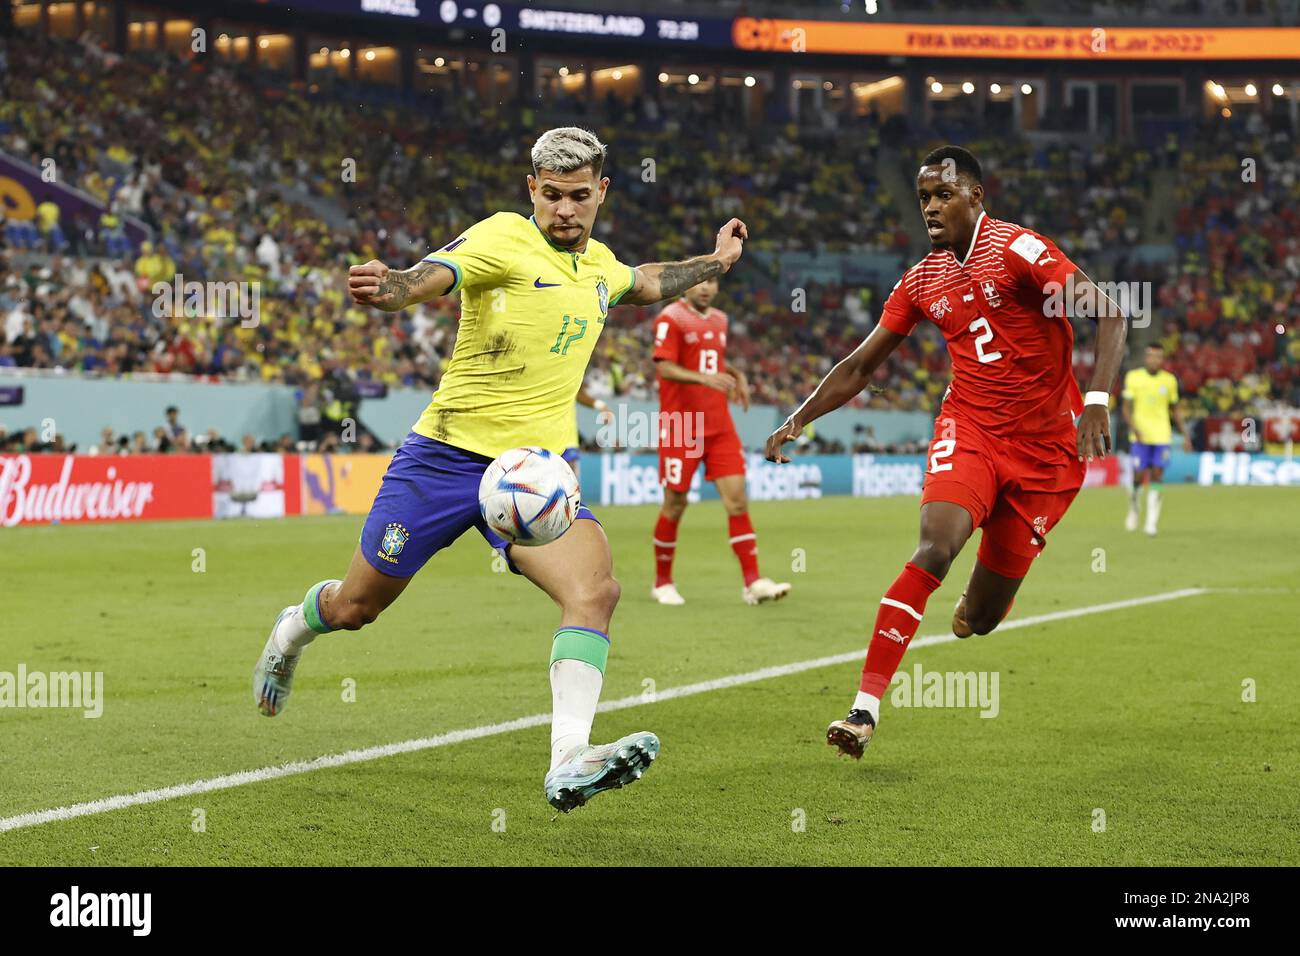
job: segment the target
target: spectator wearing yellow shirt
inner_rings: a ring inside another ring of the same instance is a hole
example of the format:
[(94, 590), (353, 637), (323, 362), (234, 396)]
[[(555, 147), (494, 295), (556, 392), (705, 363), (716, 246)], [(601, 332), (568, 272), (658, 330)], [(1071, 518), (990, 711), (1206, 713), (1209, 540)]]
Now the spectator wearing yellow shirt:
[(145, 282), (151, 288), (154, 284), (159, 282), (168, 283), (173, 281), (176, 273), (176, 267), (174, 261), (165, 250), (156, 251), (152, 242), (143, 241), (140, 248), (141, 255), (137, 258), (134, 269), (136, 276)]
[(48, 250), (55, 253), (61, 252), (69, 245), (61, 228), (60, 221), (61, 210), (49, 194), (45, 194), (36, 208), (36, 217), (37, 227), (43, 242)]
[(130, 252), (130, 243), (126, 236), (123, 221), (116, 211), (116, 204), (110, 201), (107, 207), (101, 215), (99, 221), (99, 237), (104, 246), (105, 255), (116, 258), (126, 255)]

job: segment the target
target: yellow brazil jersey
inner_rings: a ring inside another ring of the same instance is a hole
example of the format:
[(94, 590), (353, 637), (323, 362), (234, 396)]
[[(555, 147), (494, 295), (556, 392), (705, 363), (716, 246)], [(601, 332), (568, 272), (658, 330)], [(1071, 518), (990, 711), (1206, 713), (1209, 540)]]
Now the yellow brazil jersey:
[(633, 269), (619, 262), (606, 246), (591, 238), (584, 253), (572, 253), (553, 245), (531, 218), (503, 212), (487, 218), (423, 261), (441, 263), (455, 272), (453, 290), (462, 292), (460, 320), (455, 345), (437, 391), (413, 428), (415, 433), (492, 458), (513, 446), (536, 445), (558, 453), (571, 446), (575, 428), (574, 404), (590, 357), (610, 310), (635, 282)]
[(1144, 368), (1129, 370), (1125, 377), (1122, 398), (1132, 401), (1132, 440), (1145, 444), (1166, 445), (1171, 442), (1170, 410), (1179, 400), (1177, 379), (1172, 373), (1162, 370), (1152, 374)]

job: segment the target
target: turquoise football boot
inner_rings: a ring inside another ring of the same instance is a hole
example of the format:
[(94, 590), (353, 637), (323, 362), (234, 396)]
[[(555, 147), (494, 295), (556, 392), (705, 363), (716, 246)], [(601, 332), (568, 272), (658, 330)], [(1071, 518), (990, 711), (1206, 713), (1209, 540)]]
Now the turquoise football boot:
[(638, 732), (624, 737), (611, 744), (584, 747), (578, 750), (565, 762), (547, 773), (544, 782), (545, 797), (551, 805), (565, 813), (584, 804), (594, 796), (604, 791), (623, 787), (639, 779), (655, 759), (660, 749), (660, 740), (651, 732)]

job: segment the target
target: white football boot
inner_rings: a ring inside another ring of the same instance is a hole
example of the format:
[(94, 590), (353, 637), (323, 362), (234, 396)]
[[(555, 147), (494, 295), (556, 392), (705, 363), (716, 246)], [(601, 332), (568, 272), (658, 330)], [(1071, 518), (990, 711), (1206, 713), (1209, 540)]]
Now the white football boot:
[(1125, 530), (1131, 532), (1136, 531), (1139, 525), (1139, 512), (1131, 507), (1127, 514), (1125, 524)]
[(677, 590), (672, 582), (652, 588), (651, 592), (651, 596), (654, 600), (663, 605), (680, 606), (686, 603), (684, 599)]
[(755, 605), (784, 598), (791, 589), (791, 583), (777, 583), (766, 577), (760, 577), (742, 589), (742, 599), (748, 605)]
[(285, 608), (279, 615), (253, 672), (253, 695), (259, 711), (264, 716), (273, 717), (279, 714), (283, 709), (291, 690), (293, 674), (302, 654), (287, 656), (281, 653), (275, 641), (275, 633), (282, 619), (296, 609), (296, 605)]
[(624, 737), (610, 744), (578, 748), (564, 762), (547, 773), (544, 780), (544, 795), (553, 807), (565, 813), (583, 805), (596, 795), (606, 790), (624, 787), (640, 778), (655, 759), (660, 749), (659, 739), (652, 732), (638, 732)]

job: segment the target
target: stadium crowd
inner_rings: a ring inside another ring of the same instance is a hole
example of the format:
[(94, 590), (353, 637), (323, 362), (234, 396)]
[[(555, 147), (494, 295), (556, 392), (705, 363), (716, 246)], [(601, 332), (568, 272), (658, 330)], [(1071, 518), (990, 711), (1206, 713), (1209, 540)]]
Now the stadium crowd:
[(1176, 261), (1160, 291), (1161, 339), (1185, 394), (1195, 394), (1206, 411), (1225, 414), (1267, 405), (1300, 406), (1300, 160), (1293, 135), (1253, 120), (1244, 131), (1207, 126), (1190, 149), (1183, 149), (1177, 190)]
[[(202, 67), (159, 53), (114, 57), (87, 43), (26, 36), (0, 56), (0, 150), (37, 166), (52, 158), (61, 178), (107, 204), (99, 222), (60, 223), (54, 203), (41, 202), (34, 225), (0, 221), (0, 367), (59, 368), (94, 375), (172, 374), (295, 385), (302, 393), (330, 382), (435, 388), (455, 338), (456, 301), (447, 297), (392, 316), (351, 306), (340, 278), (349, 264), (375, 258), (402, 266), (441, 246), (468, 224), (504, 207), (528, 214), (523, 180), (540, 104), (480, 102), (468, 88), (459, 96), (432, 95), (422, 111), (351, 87), (311, 93), (280, 78), (228, 66)], [(634, 262), (674, 258), (709, 246), (718, 222), (743, 213), (755, 252), (813, 251), (893, 254), (906, 265), (911, 197), (890, 197), (878, 173), (891, 145), (903, 145), (901, 163), (911, 170), (927, 136), (867, 116), (792, 123), (781, 117), (751, 129), (710, 98), (675, 95), (588, 105), (568, 96), (540, 105), (547, 122), (588, 124), (611, 143), (611, 190), (595, 235)], [(1228, 187), (1240, 148), (1225, 149), (1228, 128), (1215, 125), (1179, 150), (1175, 266), (1147, 273), (1158, 285), (1159, 327), (1186, 395), (1203, 411), (1236, 412), (1269, 401), (1300, 400), (1298, 161), (1264, 129), (1254, 131), (1263, 172), (1252, 193)], [(1047, 147), (999, 137), (969, 144), (985, 163), (991, 213), (1046, 231), (1078, 260), (1139, 242), (1153, 177), (1166, 157), (1118, 143)], [(790, 408), (866, 333), (888, 289), (811, 285), (807, 312), (794, 312), (755, 258), (724, 280), (720, 305), (733, 316), (729, 359), (748, 372), (756, 401)], [(587, 386), (594, 396), (654, 399), (650, 308), (615, 307), (593, 360)], [(861, 407), (934, 410), (947, 383), (947, 355), (937, 330), (922, 326), (857, 403)], [(261, 310), (253, 323), (169, 307), (177, 279), (258, 284)], [(1091, 370), (1091, 336), (1081, 327), (1075, 369), (1082, 378)], [(133, 245), (128, 228), (132, 217), (152, 231), (153, 240)], [(138, 433), (115, 438), (116, 447), (155, 447)]]
[[(108, 230), (81, 225), (60, 243), (46, 229), (37, 242), (6, 231), (10, 251), (32, 246), (75, 254), (49, 261), (0, 260), (0, 302), (7, 330), (0, 365), (66, 368), (106, 375), (157, 372), (303, 384), (326, 374), (321, 359), (337, 359), (357, 377), (395, 386), (433, 387), (454, 340), (455, 302), (446, 299), (391, 317), (350, 307), (338, 278), (350, 263), (376, 257), (397, 264), (413, 261), (514, 196), (516, 211), (527, 212), (521, 178), (534, 130), (534, 109), (476, 104), (467, 94), (414, 119), (389, 104), (359, 123), (339, 102), (273, 86), (252, 88), (227, 68), (199, 71), (153, 56), (109, 62), (83, 46), (45, 38), (11, 50), (0, 122), (0, 147), (37, 165), (50, 155), (67, 180), (147, 223), (157, 240), (131, 257), (86, 258), (111, 251)], [(903, 247), (907, 240), (892, 205), (875, 187), (876, 127), (866, 130), (873, 146), (792, 125), (780, 138), (730, 127), (723, 116), (695, 116), (696, 103), (683, 99), (683, 112), (637, 125), (635, 134), (620, 137), (608, 171), (618, 184), (598, 223), (597, 236), (638, 261), (671, 258), (710, 240), (718, 222), (743, 210), (755, 233), (754, 249)], [(262, 292), (260, 321), (255, 329), (198, 315), (160, 314), (154, 283), (171, 283), (178, 272), (187, 279), (257, 282)], [(621, 353), (639, 340), (625, 336), (601, 351), (610, 380), (633, 396), (647, 392), (647, 360)], [(707, 135), (690, 155), (674, 148), (686, 129)], [(755, 344), (778, 344), (779, 332), (756, 320)], [(611, 105), (604, 116), (569, 115), (572, 121), (610, 121), (620, 108)], [(838, 215), (845, 194), (855, 198), (860, 215)], [(178, 103), (205, 102), (192, 123)], [(644, 316), (624, 310), (614, 322), (635, 323)], [(356, 183), (341, 174), (354, 161)]]

